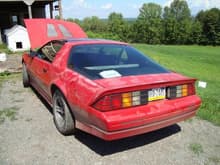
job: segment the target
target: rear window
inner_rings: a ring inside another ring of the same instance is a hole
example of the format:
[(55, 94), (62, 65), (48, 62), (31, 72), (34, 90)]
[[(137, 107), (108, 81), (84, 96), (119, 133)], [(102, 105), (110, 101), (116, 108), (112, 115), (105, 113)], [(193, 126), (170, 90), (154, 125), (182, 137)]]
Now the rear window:
[(71, 51), (68, 63), (69, 67), (87, 77), (91, 79), (98, 79), (118, 77), (128, 76), (135, 75), (154, 74), (163, 73), (168, 73), (169, 71), (153, 61), (149, 58), (139, 52), (131, 46), (114, 44), (90, 44), (88, 45), (84, 45), (74, 46)]

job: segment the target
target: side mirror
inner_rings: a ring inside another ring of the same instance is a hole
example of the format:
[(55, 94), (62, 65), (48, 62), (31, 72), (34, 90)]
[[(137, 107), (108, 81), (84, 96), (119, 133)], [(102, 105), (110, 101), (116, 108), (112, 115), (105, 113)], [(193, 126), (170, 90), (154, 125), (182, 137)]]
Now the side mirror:
[(37, 56), (37, 52), (32, 50), (31, 49), (29, 54), (32, 58), (36, 56)]

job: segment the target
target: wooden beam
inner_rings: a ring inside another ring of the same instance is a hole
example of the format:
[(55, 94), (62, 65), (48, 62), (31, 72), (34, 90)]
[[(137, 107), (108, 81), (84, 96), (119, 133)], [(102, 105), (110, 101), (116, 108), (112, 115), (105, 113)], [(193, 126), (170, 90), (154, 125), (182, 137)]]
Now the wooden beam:
[(61, 0), (58, 0), (59, 12), (59, 16), (61, 20), (63, 19), (62, 10), (62, 5)]

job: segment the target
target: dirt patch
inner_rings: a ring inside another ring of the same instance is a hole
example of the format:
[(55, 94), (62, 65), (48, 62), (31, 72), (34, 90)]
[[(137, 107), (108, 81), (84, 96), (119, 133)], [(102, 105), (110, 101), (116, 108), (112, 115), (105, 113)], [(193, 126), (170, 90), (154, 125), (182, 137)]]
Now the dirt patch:
[(215, 165), (220, 164), (220, 128), (208, 122), (195, 118), (154, 132), (112, 142), (106, 142), (95, 137), (80, 131), (74, 136), (63, 136), (57, 132), (52, 120), (52, 116), (50, 112), (50, 108), (30, 89), (23, 89), (20, 78), (14, 78), (3, 82), (0, 92), (0, 111), (4, 111), (12, 109), (17, 113), (13, 114), (16, 120), (12, 120), (8, 117), (4, 116), (5, 120), (0, 125), (0, 165), (19, 164), (75, 164), (79, 165), (90, 164), (100, 165), (111, 164), (117, 165), (126, 164), (131, 165), (138, 164), (142, 165), (146, 164), (157, 165), (173, 164), (178, 165)]

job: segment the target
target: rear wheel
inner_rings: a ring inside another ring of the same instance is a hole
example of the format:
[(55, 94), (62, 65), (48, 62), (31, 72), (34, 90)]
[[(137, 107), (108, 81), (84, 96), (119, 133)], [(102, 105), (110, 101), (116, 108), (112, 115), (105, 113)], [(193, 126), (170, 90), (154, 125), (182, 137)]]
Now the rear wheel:
[(61, 134), (65, 135), (69, 135), (74, 133), (75, 131), (75, 123), (74, 119), (72, 115), (65, 99), (62, 93), (58, 90), (56, 90), (53, 96), (53, 117), (55, 125), (57, 129)]
[(30, 85), (29, 76), (27, 72), (27, 69), (24, 63), (22, 65), (22, 71), (23, 85), (25, 87), (29, 87)]

